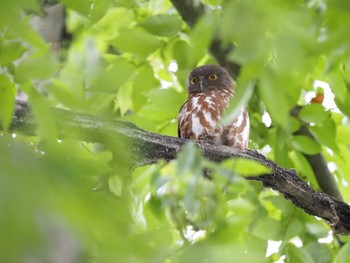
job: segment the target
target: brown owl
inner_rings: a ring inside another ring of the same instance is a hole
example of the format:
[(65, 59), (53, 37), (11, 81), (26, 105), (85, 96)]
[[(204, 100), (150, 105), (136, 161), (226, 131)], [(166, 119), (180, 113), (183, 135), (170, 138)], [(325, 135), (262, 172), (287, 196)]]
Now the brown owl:
[(213, 65), (205, 65), (196, 68), (189, 74), (187, 87), (188, 91), (188, 99), (180, 109), (178, 116), (178, 136), (181, 138), (206, 141), (235, 147), (244, 150), (247, 148), (249, 139), (249, 117), (245, 109), (241, 109), (240, 113), (227, 125), (223, 125), (221, 121), (221, 117), (228, 104), (230, 99), (234, 94), (234, 89), (228, 73), (224, 68)]

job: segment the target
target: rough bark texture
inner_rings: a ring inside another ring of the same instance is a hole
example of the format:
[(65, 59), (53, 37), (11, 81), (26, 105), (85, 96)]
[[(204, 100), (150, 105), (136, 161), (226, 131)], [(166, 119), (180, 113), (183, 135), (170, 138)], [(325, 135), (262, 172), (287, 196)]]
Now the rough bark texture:
[[(53, 113), (57, 121), (57, 128), (60, 136), (76, 136), (81, 140), (105, 144), (115, 147), (121, 142), (129, 142), (128, 148), (133, 159), (133, 166), (139, 166), (155, 163), (160, 159), (171, 160), (175, 158), (181, 146), (185, 144), (187, 140), (177, 138), (148, 132), (137, 127), (134, 124), (107, 118), (75, 113), (61, 109), (53, 109)], [(290, 199), (294, 204), (302, 209), (309, 214), (315, 216), (322, 218), (331, 226), (335, 233), (346, 235), (350, 235), (350, 206), (347, 204), (324, 193), (318, 192), (313, 189), (306, 183), (300, 179), (294, 170), (288, 170), (281, 167), (272, 161), (267, 159), (258, 152), (251, 150), (241, 152), (235, 149), (225, 146), (198, 142), (197, 145), (205, 158), (215, 161), (220, 161), (230, 158), (245, 158), (257, 161), (271, 169), (271, 173), (258, 176), (252, 176), (247, 179), (261, 181), (264, 186), (272, 188), (283, 194), (285, 198)], [(29, 135), (34, 135), (36, 128), (35, 120), (30, 112), (26, 103), (18, 101), (16, 107), (12, 125), (12, 130), (22, 132)]]

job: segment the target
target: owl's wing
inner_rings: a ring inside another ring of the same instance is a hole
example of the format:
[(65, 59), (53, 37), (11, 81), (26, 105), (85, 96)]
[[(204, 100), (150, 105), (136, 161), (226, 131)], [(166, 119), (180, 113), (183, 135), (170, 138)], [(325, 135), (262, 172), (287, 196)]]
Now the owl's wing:
[(240, 113), (230, 124), (226, 126), (222, 134), (222, 140), (224, 145), (231, 146), (244, 150), (248, 147), (249, 139), (250, 126), (249, 117), (247, 111), (243, 108)]

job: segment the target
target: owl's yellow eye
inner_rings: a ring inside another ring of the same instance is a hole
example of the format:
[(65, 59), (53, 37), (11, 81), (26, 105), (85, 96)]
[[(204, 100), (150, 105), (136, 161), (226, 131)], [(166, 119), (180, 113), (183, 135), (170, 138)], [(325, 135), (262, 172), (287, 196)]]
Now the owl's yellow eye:
[(197, 78), (193, 78), (190, 80), (191, 84), (195, 84), (197, 82)]
[(212, 74), (208, 76), (208, 79), (211, 80), (215, 80), (219, 77), (217, 75), (213, 74)]

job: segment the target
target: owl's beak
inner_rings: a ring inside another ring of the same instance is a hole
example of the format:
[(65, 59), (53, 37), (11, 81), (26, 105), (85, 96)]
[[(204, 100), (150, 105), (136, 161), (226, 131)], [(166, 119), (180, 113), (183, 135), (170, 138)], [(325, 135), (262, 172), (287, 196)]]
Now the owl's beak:
[(199, 77), (199, 81), (198, 81), (200, 88), (201, 92), (204, 92), (204, 79), (201, 75), (201, 77)]

